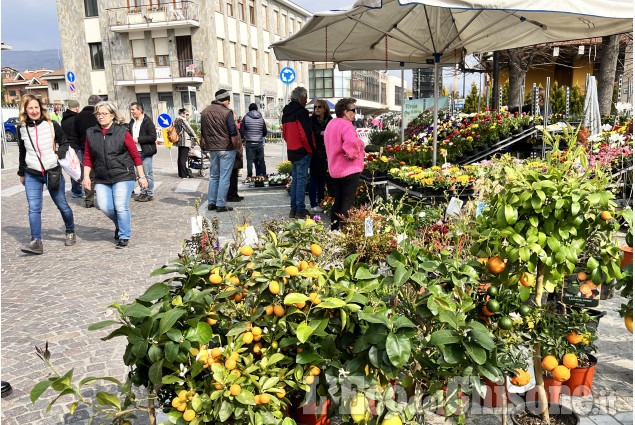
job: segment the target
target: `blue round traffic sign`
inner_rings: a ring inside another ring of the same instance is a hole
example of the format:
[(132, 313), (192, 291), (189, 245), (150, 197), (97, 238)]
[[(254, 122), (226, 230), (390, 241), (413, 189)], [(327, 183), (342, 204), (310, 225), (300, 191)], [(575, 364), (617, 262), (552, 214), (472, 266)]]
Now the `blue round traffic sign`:
[(286, 67), (282, 69), (280, 73), (280, 77), (281, 81), (285, 84), (290, 84), (295, 81), (296, 76), (295, 72), (291, 67)]
[(76, 89), (76, 87), (74, 83), (70, 83), (68, 86), (69, 90), (71, 93), (75, 93)]
[(170, 115), (164, 113), (164, 114), (159, 115), (158, 120), (159, 126), (163, 128), (167, 128), (171, 126), (172, 122), (172, 117), (171, 119)]
[(69, 71), (66, 75), (67, 76), (67, 80), (71, 83), (73, 83), (75, 80), (75, 76), (73, 72)]

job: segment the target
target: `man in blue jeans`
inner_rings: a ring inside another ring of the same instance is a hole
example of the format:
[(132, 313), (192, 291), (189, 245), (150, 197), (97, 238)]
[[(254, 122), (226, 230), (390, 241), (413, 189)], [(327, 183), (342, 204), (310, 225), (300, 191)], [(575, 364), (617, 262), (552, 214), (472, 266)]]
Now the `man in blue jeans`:
[(215, 94), (215, 99), (212, 104), (203, 110), (201, 114), (201, 149), (210, 152), (210, 177), (208, 191), (208, 211), (224, 212), (233, 210), (233, 208), (226, 205), (231, 176), (237, 149), (242, 149), (242, 144), (232, 110), (228, 108), (230, 101), (230, 93), (224, 89), (220, 89)]
[(255, 165), (255, 170), (256, 176), (266, 176), (266, 168), (264, 154), (264, 138), (267, 134), (267, 129), (266, 124), (256, 104), (253, 103), (249, 105), (249, 112), (243, 119), (240, 128), (241, 137), (245, 140), (245, 146), (247, 161), (247, 177), (252, 177), (252, 165)]
[(287, 144), (287, 155), (292, 164), (292, 180), (290, 188), (291, 206), (289, 218), (305, 218), (310, 216), (310, 212), (305, 207), (305, 195), (308, 173), (311, 161), (311, 155), (315, 148), (315, 144), (308, 111), (305, 107), (307, 103), (307, 90), (303, 87), (296, 87), (290, 94), (290, 103), (284, 107), (282, 117), (282, 128), (283, 136)]
[(152, 157), (157, 153), (156, 140), (157, 139), (156, 128), (151, 118), (144, 113), (144, 106), (138, 102), (133, 102), (130, 106), (130, 111), (132, 118), (129, 124), (129, 130), (139, 150), (142, 161), (144, 173), (147, 179), (148, 186), (147, 189), (141, 188), (141, 194), (135, 200), (141, 202), (153, 201), (154, 180), (153, 175)]

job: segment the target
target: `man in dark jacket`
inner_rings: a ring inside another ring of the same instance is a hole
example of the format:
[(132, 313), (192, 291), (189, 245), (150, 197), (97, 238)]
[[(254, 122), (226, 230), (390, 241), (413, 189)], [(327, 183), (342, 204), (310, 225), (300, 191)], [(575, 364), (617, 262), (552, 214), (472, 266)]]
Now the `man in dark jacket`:
[(130, 106), (130, 111), (132, 118), (129, 124), (129, 130), (139, 150), (143, 165), (144, 172), (147, 179), (148, 185), (147, 189), (141, 188), (141, 195), (134, 200), (142, 202), (152, 201), (153, 197), (154, 181), (152, 163), (152, 156), (157, 153), (156, 140), (157, 139), (156, 128), (151, 118), (144, 113), (144, 108), (142, 104), (138, 102), (133, 102)]
[(267, 129), (266, 124), (256, 104), (253, 103), (249, 105), (249, 112), (243, 119), (240, 128), (241, 137), (245, 142), (245, 148), (247, 160), (247, 177), (252, 177), (252, 164), (255, 165), (256, 176), (262, 176), (266, 175), (266, 168), (264, 156), (264, 144), (263, 139), (267, 134)]
[(230, 93), (224, 89), (220, 89), (215, 94), (215, 99), (212, 104), (204, 109), (201, 114), (201, 150), (209, 151), (210, 161), (210, 178), (208, 190), (208, 210), (215, 210), (219, 212), (230, 211), (234, 209), (226, 205), (228, 191), (230, 183), (230, 179), (238, 149), (242, 150), (242, 145), (234, 117), (233, 111), (228, 108), (230, 101)]
[[(94, 114), (95, 111), (94, 106), (102, 100), (99, 95), (91, 95), (88, 99), (88, 106), (84, 107), (77, 115), (74, 120), (75, 131), (77, 139), (77, 144), (82, 148), (77, 152), (80, 160), (83, 164), (83, 155), (85, 151), (86, 135), (86, 131), (90, 128), (99, 124)], [(85, 190), (85, 207), (90, 208), (94, 206), (95, 195), (94, 188), (94, 171), (91, 171), (90, 175), (87, 177), (91, 179), (91, 190)], [(83, 166), (82, 169), (82, 181), (85, 176), (83, 174)]]
[(315, 147), (308, 110), (304, 107), (307, 103), (307, 90), (303, 87), (296, 87), (290, 94), (290, 103), (284, 107), (282, 117), (282, 127), (283, 137), (287, 144), (287, 152), (288, 158), (292, 163), (292, 180), (290, 188), (291, 206), (289, 218), (307, 218), (310, 214), (305, 205), (305, 195), (308, 172), (311, 161), (311, 155)]
[[(83, 151), (83, 146), (80, 146), (74, 122), (79, 110), (79, 102), (76, 100), (70, 100), (68, 103), (68, 109), (63, 112), (61, 126), (69, 142), (69, 146), (74, 149), (81, 161), (83, 161), (83, 155), (79, 154)], [(73, 198), (81, 198), (85, 197), (82, 184), (76, 181), (71, 179), (71, 190)]]

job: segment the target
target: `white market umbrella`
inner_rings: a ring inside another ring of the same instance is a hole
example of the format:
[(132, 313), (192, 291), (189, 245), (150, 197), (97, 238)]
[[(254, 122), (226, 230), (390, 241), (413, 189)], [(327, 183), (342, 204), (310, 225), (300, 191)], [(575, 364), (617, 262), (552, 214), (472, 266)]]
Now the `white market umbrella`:
[(601, 134), (602, 130), (601, 117), (599, 107), (596, 78), (593, 76), (589, 76), (587, 85), (586, 86), (587, 90), (585, 96), (583, 126), (589, 130), (591, 136)]
[[(456, 64), (467, 54), (507, 49), (537, 44), (603, 36), (633, 31), (632, 4), (630, 0), (583, 0), (555, 2), (551, 0), (536, 0), (522, 3), (517, 0), (413, 0), (358, 0), (350, 10), (317, 13), (294, 35), (272, 45), (278, 60), (334, 62), (341, 69), (398, 69), (434, 66), (437, 81), (439, 64)], [(436, 134), (438, 107), (438, 87), (435, 83), (434, 146), (433, 161), (436, 162)]]

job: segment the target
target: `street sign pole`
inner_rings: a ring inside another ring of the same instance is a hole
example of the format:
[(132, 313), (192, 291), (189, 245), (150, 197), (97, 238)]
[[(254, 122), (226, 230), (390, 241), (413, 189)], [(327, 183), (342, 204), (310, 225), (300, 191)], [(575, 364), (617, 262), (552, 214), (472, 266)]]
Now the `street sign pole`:
[[(280, 78), (284, 85), (285, 83), (285, 96), (284, 105), (288, 104), (289, 89), (289, 85), (295, 81), (296, 76), (295, 72), (292, 68), (288, 67), (283, 68), (280, 73)], [(286, 142), (283, 138), (282, 163), (285, 159), (286, 149)]]

